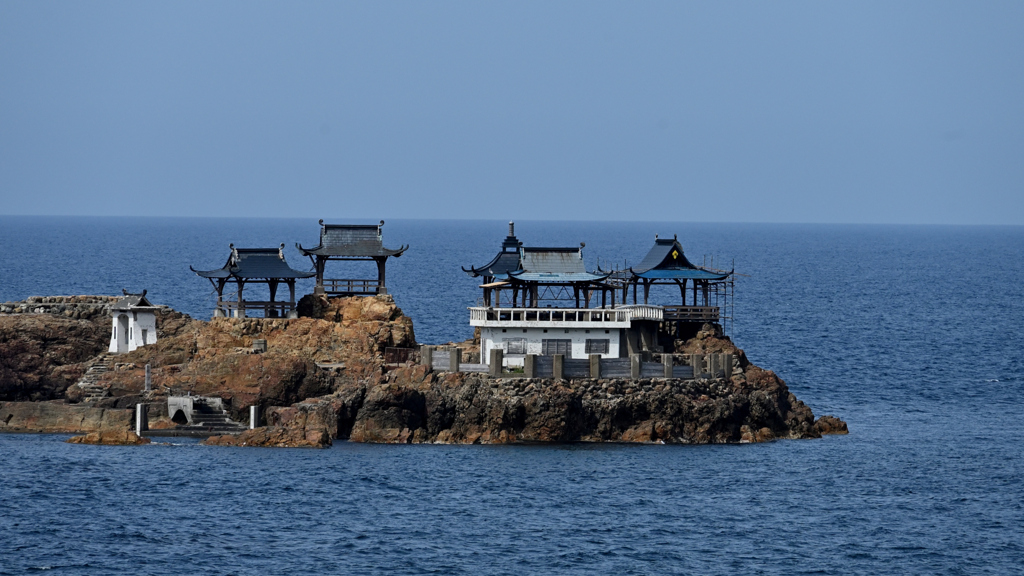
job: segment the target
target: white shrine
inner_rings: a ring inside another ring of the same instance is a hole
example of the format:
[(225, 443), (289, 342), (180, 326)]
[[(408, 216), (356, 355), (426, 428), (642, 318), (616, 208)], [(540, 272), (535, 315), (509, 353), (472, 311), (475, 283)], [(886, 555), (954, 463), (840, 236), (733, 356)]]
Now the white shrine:
[(133, 294), (123, 291), (124, 296), (112, 306), (112, 333), (108, 353), (119, 354), (133, 351), (140, 347), (157, 342), (156, 317), (155, 311), (159, 308), (151, 304), (146, 298), (146, 290), (139, 294)]

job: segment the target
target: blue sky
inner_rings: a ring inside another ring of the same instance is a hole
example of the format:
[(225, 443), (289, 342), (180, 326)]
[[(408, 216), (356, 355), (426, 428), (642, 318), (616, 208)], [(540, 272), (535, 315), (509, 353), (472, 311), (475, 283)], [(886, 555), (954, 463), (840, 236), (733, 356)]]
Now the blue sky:
[(298, 2), (6, 2), (0, 3), (0, 214), (244, 216), (647, 220), (757, 222), (1024, 224), (1024, 2)]

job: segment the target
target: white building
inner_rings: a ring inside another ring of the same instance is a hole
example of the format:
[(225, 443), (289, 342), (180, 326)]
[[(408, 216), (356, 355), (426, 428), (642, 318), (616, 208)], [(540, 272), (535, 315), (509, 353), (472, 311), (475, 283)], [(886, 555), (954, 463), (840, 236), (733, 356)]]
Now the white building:
[(152, 305), (146, 298), (146, 290), (139, 294), (130, 294), (124, 291), (124, 297), (112, 306), (112, 332), (108, 352), (115, 354), (131, 352), (142, 346), (157, 343), (156, 317), (155, 313), (158, 307)]
[(526, 354), (547, 355), (561, 354), (568, 358), (584, 359), (596, 353), (603, 358), (624, 358), (644, 350), (660, 350), (656, 343), (658, 325), (662, 319), (662, 308), (658, 306), (635, 305), (612, 308), (511, 308), (477, 307), (470, 308), (470, 324), (480, 329), (481, 362), (487, 362), (491, 350), (502, 349), (505, 366), (522, 367)]

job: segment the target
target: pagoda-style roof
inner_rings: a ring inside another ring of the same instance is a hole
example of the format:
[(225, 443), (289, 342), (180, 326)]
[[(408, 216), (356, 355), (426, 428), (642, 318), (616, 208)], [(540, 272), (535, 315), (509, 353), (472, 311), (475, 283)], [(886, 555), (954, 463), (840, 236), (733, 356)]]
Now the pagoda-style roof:
[(226, 264), (221, 269), (202, 271), (189, 267), (193, 272), (202, 277), (214, 279), (225, 279), (229, 278), (244, 279), (286, 279), (309, 278), (316, 274), (312, 271), (301, 271), (291, 268), (286, 261), (283, 253), (284, 247), (283, 242), (279, 248), (236, 248), (231, 244), (231, 253)]
[(501, 244), (501, 249), (489, 263), (479, 267), (462, 268), (462, 270), (472, 277), (490, 277), (507, 278), (508, 273), (520, 270), (520, 251), (521, 243), (514, 234), (514, 222), (509, 222), (509, 234)]
[(397, 249), (388, 249), (383, 246), (381, 228), (384, 223), (382, 219), (378, 225), (326, 224), (320, 219), (321, 230), (320, 235), (320, 244), (313, 248), (305, 248), (299, 244), (295, 244), (302, 255), (313, 256), (351, 258), (385, 258), (390, 256), (399, 257), (408, 249), (409, 245), (404, 245)]
[(111, 308), (114, 311), (122, 311), (137, 310), (141, 308), (157, 308), (146, 299), (146, 289), (141, 293), (136, 294), (127, 292), (126, 290), (122, 290), (124, 297), (117, 301)]
[(677, 280), (689, 279), (700, 280), (725, 280), (730, 274), (708, 270), (696, 266), (687, 259), (680, 244), (676, 238), (670, 239), (656, 239), (654, 245), (639, 265), (629, 268), (636, 277), (652, 280), (666, 279)]
[(523, 282), (554, 283), (564, 283), (597, 282), (606, 279), (609, 274), (595, 274), (587, 272), (584, 265), (582, 253), (583, 244), (578, 248), (530, 248), (524, 247), (520, 249), (521, 269), (507, 274), (512, 279)]

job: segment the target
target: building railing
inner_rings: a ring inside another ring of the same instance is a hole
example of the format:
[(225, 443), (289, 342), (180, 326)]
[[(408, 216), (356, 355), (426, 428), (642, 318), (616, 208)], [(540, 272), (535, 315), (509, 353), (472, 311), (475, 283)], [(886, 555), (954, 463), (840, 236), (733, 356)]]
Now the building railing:
[(716, 306), (663, 306), (664, 314), (663, 320), (668, 321), (689, 321), (712, 322), (719, 322), (720, 307)]
[(242, 309), (247, 317), (250, 311), (262, 311), (264, 316), (268, 318), (274, 317), (285, 318), (295, 307), (295, 303), (287, 301), (241, 301), (243, 302), (223, 300), (217, 303), (217, 308), (223, 310), (226, 316), (238, 316), (237, 311)]
[(615, 308), (516, 308), (470, 307), (470, 325), (494, 322), (529, 322), (583, 325), (590, 323), (606, 323), (627, 324), (633, 320), (662, 320), (662, 309), (656, 306), (639, 305)]
[(325, 279), (323, 281), (323, 288), (325, 293), (330, 294), (377, 294), (381, 286), (380, 282), (375, 279)]

